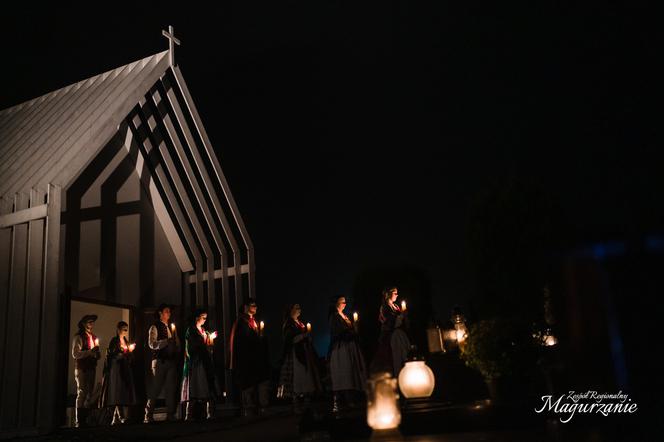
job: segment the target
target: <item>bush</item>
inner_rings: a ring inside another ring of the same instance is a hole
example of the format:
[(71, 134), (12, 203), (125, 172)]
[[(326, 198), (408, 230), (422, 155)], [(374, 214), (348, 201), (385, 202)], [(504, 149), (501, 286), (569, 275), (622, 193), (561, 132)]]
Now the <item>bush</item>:
[(517, 321), (498, 318), (493, 318), (471, 325), (465, 344), (461, 349), (461, 356), (467, 366), (477, 370), (488, 380), (495, 379), (520, 373), (533, 367), (536, 355), (532, 341), (532, 337), (527, 328)]

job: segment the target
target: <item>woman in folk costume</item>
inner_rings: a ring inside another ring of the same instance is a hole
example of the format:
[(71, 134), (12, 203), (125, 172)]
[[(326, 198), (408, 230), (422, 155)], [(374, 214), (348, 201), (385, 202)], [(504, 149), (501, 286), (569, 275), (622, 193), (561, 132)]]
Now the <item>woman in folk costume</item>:
[(249, 299), (243, 305), (240, 313), (231, 330), (230, 345), (231, 356), (230, 360), (234, 378), (242, 394), (242, 410), (245, 415), (254, 414), (257, 396), (261, 414), (269, 404), (269, 383), (271, 370), (266, 339), (264, 338), (262, 328), (256, 321), (257, 305), (254, 299)]
[(333, 412), (339, 412), (341, 405), (342, 395), (348, 405), (352, 406), (354, 402), (354, 397), (365, 390), (366, 380), (366, 369), (364, 359), (359, 346), (358, 334), (354, 323), (345, 315), (346, 300), (345, 296), (337, 296), (334, 300), (334, 305), (329, 317), (331, 340), (328, 355), (333, 394)]
[(298, 404), (302, 399), (308, 402), (313, 394), (322, 390), (318, 369), (318, 357), (313, 346), (310, 330), (300, 319), (301, 309), (299, 304), (294, 304), (288, 308), (286, 317), (283, 324), (283, 333), (284, 343), (278, 391), (276, 396), (282, 398), (293, 397), (296, 412), (300, 411)]
[(379, 320), (381, 324), (381, 332), (379, 338), (378, 347), (371, 365), (371, 372), (387, 371), (396, 377), (406, 361), (410, 347), (410, 343), (407, 335), (405, 331), (407, 318), (407, 315), (396, 302), (398, 297), (398, 289), (394, 286), (383, 291), (383, 301), (379, 310)]
[(117, 325), (116, 336), (111, 339), (107, 350), (102, 385), (102, 390), (99, 403), (99, 407), (114, 407), (112, 425), (125, 423), (127, 419), (129, 406), (136, 404), (136, 397), (132, 369), (134, 344), (128, 344), (128, 324), (121, 320)]
[(207, 319), (207, 310), (198, 308), (193, 315), (193, 323), (187, 329), (185, 333), (185, 350), (181, 398), (181, 402), (186, 403), (185, 421), (193, 420), (194, 408), (196, 402), (206, 403), (206, 419), (212, 419), (214, 415), (215, 381), (213, 361), (211, 353), (217, 333), (208, 331), (203, 327)]

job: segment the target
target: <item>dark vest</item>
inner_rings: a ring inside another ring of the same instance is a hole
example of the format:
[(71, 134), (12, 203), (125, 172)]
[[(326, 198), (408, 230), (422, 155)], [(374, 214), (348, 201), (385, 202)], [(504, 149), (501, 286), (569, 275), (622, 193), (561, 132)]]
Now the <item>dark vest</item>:
[[(170, 345), (158, 350), (152, 350), (152, 359), (159, 359), (164, 360), (169, 359), (174, 359), (176, 355), (171, 345)], [(157, 340), (161, 340), (168, 339), (168, 326), (161, 321), (157, 321), (153, 324), (157, 329)]]
[[(80, 359), (75, 359), (75, 368), (79, 370), (95, 370), (97, 365), (97, 359), (91, 356)], [(82, 350), (90, 350), (91, 348), (89, 344), (87, 333), (83, 332), (77, 334), (81, 337), (82, 343)], [(93, 333), (92, 338), (93, 342), (96, 338), (96, 337)]]

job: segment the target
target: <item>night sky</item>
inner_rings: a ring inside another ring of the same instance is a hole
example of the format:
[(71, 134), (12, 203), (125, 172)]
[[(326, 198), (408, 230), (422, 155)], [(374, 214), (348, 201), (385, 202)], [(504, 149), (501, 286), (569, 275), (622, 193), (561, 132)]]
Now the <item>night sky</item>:
[(167, 44), (160, 31), (171, 23), (183, 44), (175, 53), (255, 244), (259, 300), (275, 320), (283, 303), (302, 301), (305, 315), (321, 322), (329, 295), (350, 292), (357, 273), (371, 266), (424, 268), (432, 282), (436, 315), (447, 318), (454, 303), (465, 303), (473, 294), (473, 282), (465, 258), (465, 233), (470, 205), (477, 194), (514, 177), (540, 187), (558, 202), (568, 225), (571, 246), (662, 232), (664, 219), (662, 163), (659, 159), (661, 111), (656, 65), (661, 56), (661, 40), (655, 39), (655, 20), (636, 6), (562, 6), (550, 0), (510, 11), (502, 1), (489, 6), (474, 2), (440, 2), (436, 5), (338, 5), (334, 2), (221, 2), (219, 8), (112, 3), (94, 12), (88, 7), (26, 6), (20, 11), (2, 13), (0, 32), (3, 41), (1, 109), (165, 49)]

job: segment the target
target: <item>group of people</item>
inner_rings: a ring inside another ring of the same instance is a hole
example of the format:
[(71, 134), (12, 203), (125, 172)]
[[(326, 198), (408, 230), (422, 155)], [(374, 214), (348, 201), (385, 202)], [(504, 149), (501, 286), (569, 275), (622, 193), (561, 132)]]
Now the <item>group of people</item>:
[[(84, 425), (88, 410), (97, 406), (101, 408), (110, 407), (113, 411), (112, 425), (124, 423), (128, 415), (128, 407), (136, 404), (137, 400), (132, 367), (135, 344), (130, 344), (128, 338), (128, 324), (121, 320), (117, 325), (116, 334), (109, 342), (105, 358), (101, 391), (97, 403), (93, 404), (97, 363), (101, 356), (99, 341), (93, 330), (98, 315), (86, 315), (78, 322), (78, 331), (73, 338), (72, 351), (75, 369), (76, 393), (75, 426)], [(185, 420), (192, 419), (195, 403), (205, 403), (207, 418), (212, 418), (214, 408), (213, 401), (218, 398), (218, 390), (215, 380), (212, 353), (212, 349), (217, 333), (208, 331), (204, 327), (207, 317), (207, 310), (199, 309), (194, 312), (192, 323), (185, 331), (184, 362), (180, 392), (180, 401), (186, 404)], [(171, 322), (171, 306), (162, 303), (157, 310), (158, 319), (149, 327), (147, 342), (151, 357), (150, 376), (144, 422), (152, 422), (156, 399), (164, 392), (168, 420), (175, 420), (177, 405), (176, 391), (178, 384), (178, 359), (182, 348), (175, 324)]]
[[(217, 333), (206, 330), (207, 310), (196, 309), (184, 334), (184, 353), (176, 326), (171, 320), (172, 307), (163, 303), (158, 307), (156, 320), (149, 328), (147, 341), (151, 359), (144, 423), (152, 423), (156, 399), (162, 395), (165, 399), (168, 420), (175, 420), (178, 402), (177, 391), (179, 385), (179, 402), (185, 405), (185, 420), (193, 419), (196, 404), (203, 405), (205, 417), (209, 419), (214, 416), (215, 402), (220, 397), (220, 386), (215, 374), (213, 350)], [(77, 392), (75, 423), (77, 427), (85, 423), (87, 412), (91, 407), (107, 407), (113, 411), (112, 424), (124, 423), (128, 416), (128, 407), (137, 403), (132, 364), (135, 345), (128, 340), (128, 324), (122, 321), (117, 324), (116, 335), (109, 342), (105, 357), (101, 393), (96, 404), (92, 404), (97, 363), (101, 356), (99, 341), (93, 330), (97, 315), (85, 315), (79, 322), (72, 344)], [(240, 391), (243, 411), (247, 414), (264, 411), (269, 402), (271, 372), (266, 339), (263, 334), (263, 323), (256, 323), (257, 305), (252, 299), (243, 304), (229, 336), (230, 364), (236, 384)], [(346, 406), (353, 407), (362, 396), (366, 387), (367, 369), (360, 346), (356, 321), (345, 314), (346, 297), (337, 295), (330, 310), (329, 321), (331, 339), (327, 356), (333, 395), (332, 411), (336, 412)], [(322, 389), (319, 360), (313, 345), (310, 326), (302, 322), (300, 304), (293, 304), (287, 308), (282, 328), (284, 342), (276, 397), (292, 399), (297, 410)], [(396, 376), (406, 359), (409, 343), (406, 331), (406, 312), (397, 304), (398, 292), (396, 286), (385, 290), (379, 312), (381, 332), (376, 353), (369, 371), (387, 371)], [(178, 375), (179, 360), (183, 356), (182, 376)]]

